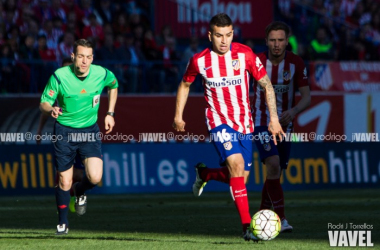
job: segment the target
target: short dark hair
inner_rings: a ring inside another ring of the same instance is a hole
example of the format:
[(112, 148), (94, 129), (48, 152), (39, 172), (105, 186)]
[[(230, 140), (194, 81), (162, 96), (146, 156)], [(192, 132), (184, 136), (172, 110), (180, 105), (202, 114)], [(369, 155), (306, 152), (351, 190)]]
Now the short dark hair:
[(285, 32), (287, 39), (288, 37), (290, 32), (290, 28), (289, 27), (286, 23), (279, 21), (274, 21), (267, 26), (265, 30), (266, 35), (266, 39), (267, 38), (270, 32), (274, 30), (276, 31), (279, 30), (283, 30)]
[(72, 62), (72, 60), (69, 56), (68, 58), (64, 58), (62, 61), (62, 62), (61, 66), (64, 66), (66, 64), (71, 64)]
[(234, 25), (232, 23), (232, 22), (231, 18), (226, 14), (224, 13), (220, 13), (212, 17), (209, 23), (209, 30), (212, 31), (214, 26), (221, 27), (226, 27)]
[(73, 52), (75, 55), (77, 51), (77, 47), (80, 46), (88, 48), (92, 48), (93, 50), (93, 44), (89, 41), (85, 39), (80, 39), (78, 40), (74, 43)]

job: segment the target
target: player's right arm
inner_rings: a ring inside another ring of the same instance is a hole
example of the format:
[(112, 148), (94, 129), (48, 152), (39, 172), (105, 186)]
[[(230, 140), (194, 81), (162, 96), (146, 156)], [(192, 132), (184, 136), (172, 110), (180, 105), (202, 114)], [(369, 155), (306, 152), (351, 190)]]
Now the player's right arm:
[(186, 71), (177, 91), (176, 104), (175, 115), (173, 125), (172, 125), (175, 130), (180, 132), (184, 132), (185, 122), (183, 119), (183, 113), (188, 97), (191, 83), (194, 81), (198, 73), (198, 68), (196, 65), (196, 61), (193, 55), (192, 59), (191, 57), (187, 66)]
[(42, 113), (46, 115), (51, 115), (54, 119), (58, 118), (58, 116), (62, 114), (60, 107), (54, 106), (55, 107), (52, 106), (56, 99), (58, 94), (59, 88), (59, 84), (57, 80), (57, 75), (56, 77), (55, 72), (50, 78), (42, 94), (40, 104), (40, 109)]
[(173, 124), (173, 128), (177, 131), (184, 132), (185, 122), (183, 119), (183, 113), (188, 97), (190, 89), (191, 82), (186, 82), (182, 80), (178, 88), (176, 100), (176, 104), (175, 115)]

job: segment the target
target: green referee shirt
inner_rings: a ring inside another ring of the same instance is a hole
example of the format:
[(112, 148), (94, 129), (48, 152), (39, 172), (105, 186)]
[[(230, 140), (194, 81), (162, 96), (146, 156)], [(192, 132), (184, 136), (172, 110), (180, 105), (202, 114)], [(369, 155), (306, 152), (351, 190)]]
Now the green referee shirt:
[(47, 102), (53, 105), (53, 104), (57, 98), (59, 105), (62, 109), (62, 115), (58, 116), (57, 120), (61, 125), (77, 128), (81, 128), (88, 127), (94, 124), (97, 120), (98, 111), (100, 102), (100, 96), (104, 87), (108, 87), (113, 89), (118, 87), (118, 82), (114, 74), (110, 71), (98, 65), (91, 65), (87, 77), (83, 81), (77, 78), (73, 70), (74, 64), (57, 69), (50, 78), (41, 97), (41, 103)]

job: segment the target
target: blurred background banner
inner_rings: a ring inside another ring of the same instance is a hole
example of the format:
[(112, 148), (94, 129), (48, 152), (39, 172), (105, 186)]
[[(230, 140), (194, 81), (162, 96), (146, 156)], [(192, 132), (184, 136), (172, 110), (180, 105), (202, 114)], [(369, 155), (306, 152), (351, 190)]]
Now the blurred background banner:
[(231, 0), (227, 1), (221, 0), (178, 0), (174, 1), (162, 0), (155, 0), (155, 29), (160, 30), (166, 25), (171, 25), (178, 38), (189, 38), (192, 36), (203, 37), (207, 36), (209, 28), (208, 24), (212, 16), (218, 13), (225, 13), (230, 16), (237, 33), (235, 35), (246, 38), (265, 39), (265, 25), (273, 20), (273, 6), (271, 1), (249, 0)]
[[(213, 145), (209, 143), (151, 143), (147, 144), (103, 144), (104, 175), (101, 186), (94, 189), (90, 193), (105, 193), (109, 194), (124, 193), (187, 192), (191, 192), (191, 188), (195, 178), (195, 172), (193, 166), (198, 162), (203, 162), (212, 167), (217, 167), (218, 157)], [(326, 143), (322, 145), (318, 143), (294, 143), (288, 168), (282, 178), (284, 190), (296, 190), (334, 188), (355, 188), (380, 187), (380, 161), (378, 155), (378, 148), (372, 143)], [(37, 146), (29, 145), (0, 145), (0, 195), (54, 194), (55, 176), (52, 145), (41, 145)], [(247, 190), (259, 192), (265, 179), (263, 167), (259, 159), (257, 151), (254, 151), (254, 158)], [(228, 185), (212, 181), (206, 187), (205, 191), (228, 191)]]
[[(311, 105), (297, 116), (295, 120), (295, 132), (306, 133), (313, 132), (320, 136), (309, 140), (318, 142), (351, 141), (353, 133), (380, 133), (380, 92), (346, 93), (342, 92), (312, 91)], [(157, 95), (145, 95), (135, 96), (119, 95), (116, 107), (116, 126), (113, 133), (114, 137), (108, 140), (104, 139), (102, 143), (117, 143), (126, 142), (137, 141), (143, 133), (167, 133), (172, 132), (176, 135), (187, 135), (198, 136), (201, 142), (208, 137), (204, 114), (206, 105), (203, 95), (189, 95), (184, 114), (184, 119), (186, 123), (186, 133), (175, 133), (171, 126), (173, 119), (176, 97), (172, 95), (161, 96)], [(3, 109), (0, 113), (0, 133), (36, 133), (40, 114), (38, 107), (39, 103), (39, 97), (9, 97), (0, 99), (0, 106), (13, 108), (9, 109)], [(107, 111), (107, 96), (102, 96), (100, 104), (98, 124), (102, 132), (104, 132), (104, 117)], [(53, 131), (54, 119), (50, 118), (42, 132), (50, 135)], [(17, 144), (35, 144), (35, 140), (28, 140)], [(184, 140), (178, 139), (178, 142), (187, 141), (186, 137)], [(48, 139), (41, 143), (51, 143)], [(299, 96), (295, 96), (297, 102)]]
[(310, 74), (311, 90), (322, 91), (333, 91), (356, 92), (380, 92), (380, 63), (358, 62), (353, 61), (351, 62), (346, 61), (344, 62), (310, 62)]

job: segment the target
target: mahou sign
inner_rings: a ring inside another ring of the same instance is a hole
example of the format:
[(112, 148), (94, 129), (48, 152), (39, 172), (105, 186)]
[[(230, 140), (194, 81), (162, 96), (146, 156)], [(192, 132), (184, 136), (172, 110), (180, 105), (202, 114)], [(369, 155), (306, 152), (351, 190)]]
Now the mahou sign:
[(225, 13), (231, 17), (235, 30), (235, 34), (244, 38), (265, 38), (265, 28), (273, 19), (273, 14), (272, 1), (244, 0), (178, 0), (174, 1), (162, 0), (155, 0), (155, 29), (158, 34), (165, 25), (170, 25), (173, 30), (176, 37), (181, 38), (186, 38), (195, 35), (201, 38), (206, 37), (208, 30), (208, 24), (212, 16), (219, 13)]

